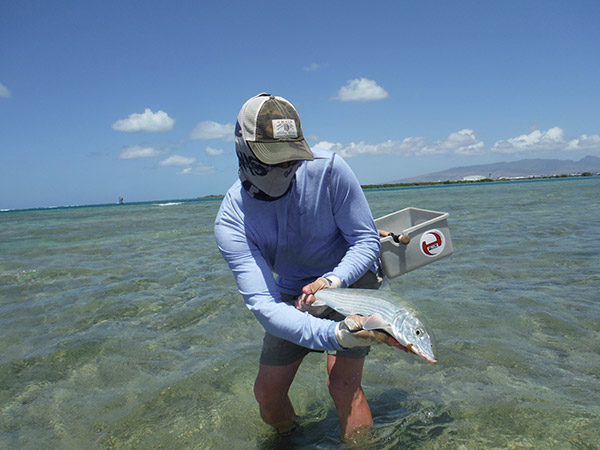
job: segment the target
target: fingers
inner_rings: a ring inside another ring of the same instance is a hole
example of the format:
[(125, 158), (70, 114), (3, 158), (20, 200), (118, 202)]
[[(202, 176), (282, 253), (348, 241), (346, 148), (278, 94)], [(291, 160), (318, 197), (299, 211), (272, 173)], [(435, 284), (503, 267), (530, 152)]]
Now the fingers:
[(297, 298), (295, 304), (298, 310), (310, 312), (314, 310), (310, 307), (316, 300), (315, 293), (322, 289), (329, 287), (329, 284), (324, 278), (320, 277), (316, 279), (316, 280), (302, 288), (303, 293)]
[(369, 345), (373, 345), (380, 344), (384, 342), (384, 338), (380, 337), (378, 332), (373, 331), (362, 330), (360, 331), (352, 332), (353, 335), (358, 338), (367, 340), (369, 341)]
[(329, 309), (326, 305), (314, 306), (316, 299), (314, 295), (309, 295), (303, 294), (297, 298), (295, 304), (296, 308), (301, 311), (307, 312), (313, 316), (320, 317)]
[(296, 303), (296, 308), (303, 311), (307, 311), (311, 304), (315, 302), (316, 298), (314, 296), (315, 293), (324, 288), (328, 287), (327, 281), (322, 278), (318, 278), (318, 279), (302, 288), (302, 294), (297, 298)]
[[(329, 284), (324, 278), (320, 277), (308, 285), (303, 288), (303, 292), (307, 294), (314, 294), (320, 290), (329, 287)], [(309, 292), (304, 291), (307, 287)]]
[(344, 320), (350, 332), (360, 332), (363, 328), (364, 324), (368, 318), (368, 316), (362, 316), (354, 314), (346, 316)]
[(302, 311), (308, 311), (313, 303), (315, 302), (316, 298), (311, 294), (309, 295), (305, 294), (301, 294), (296, 300), (295, 304), (296, 308)]
[(406, 352), (409, 352), (409, 350), (386, 332), (375, 330), (363, 330), (364, 324), (368, 319), (368, 316), (350, 315), (344, 319), (348, 328), (356, 337), (376, 341), (373, 343), (383, 343), (397, 348)]

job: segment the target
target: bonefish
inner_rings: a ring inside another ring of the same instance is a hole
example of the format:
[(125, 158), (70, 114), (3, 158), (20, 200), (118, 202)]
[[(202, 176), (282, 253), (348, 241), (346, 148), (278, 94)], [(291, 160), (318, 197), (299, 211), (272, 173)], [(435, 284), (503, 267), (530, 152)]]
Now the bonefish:
[(412, 352), (432, 363), (437, 362), (435, 341), (431, 330), (421, 313), (414, 306), (389, 289), (359, 289), (332, 288), (319, 290), (315, 295), (316, 300), (312, 305), (317, 306), (326, 305), (344, 315), (356, 314), (364, 316), (370, 316), (362, 327), (367, 330), (383, 330), (392, 336), (402, 345)]

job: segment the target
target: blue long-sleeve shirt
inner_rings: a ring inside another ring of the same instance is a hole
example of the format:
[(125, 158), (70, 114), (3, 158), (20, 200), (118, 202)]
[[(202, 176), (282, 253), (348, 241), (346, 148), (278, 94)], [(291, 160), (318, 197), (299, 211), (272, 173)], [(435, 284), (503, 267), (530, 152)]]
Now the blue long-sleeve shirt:
[(356, 177), (342, 158), (329, 151), (314, 149), (315, 161), (302, 161), (291, 189), (284, 197), (274, 201), (257, 200), (249, 195), (238, 180), (228, 191), (222, 203), (215, 222), (215, 236), (220, 250), (233, 273), (239, 290), (246, 304), (267, 332), (300, 345), (318, 350), (341, 350), (334, 333), (336, 322), (317, 318), (281, 300), (281, 292), (299, 295), (303, 286), (310, 283), (320, 276), (336, 275), (342, 282), (342, 287), (347, 287), (359, 278), (369, 269), (375, 269), (380, 251), (379, 237), (367, 201)]

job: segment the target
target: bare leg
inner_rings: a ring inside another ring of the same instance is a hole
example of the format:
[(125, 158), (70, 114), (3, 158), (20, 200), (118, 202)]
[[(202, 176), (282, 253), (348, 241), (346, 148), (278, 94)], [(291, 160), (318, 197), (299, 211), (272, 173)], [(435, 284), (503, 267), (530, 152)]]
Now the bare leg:
[(362, 429), (369, 429), (373, 422), (370, 408), (361, 386), (362, 372), (365, 358), (356, 359), (346, 358), (328, 354), (327, 363), (329, 378), (328, 382), (330, 394), (334, 402), (339, 418), (341, 435), (345, 439), (351, 438), (353, 434)]
[(259, 404), (261, 418), (268, 424), (274, 427), (280, 432), (284, 433), (293, 429), (295, 424), (296, 415), (288, 395), (288, 392), (298, 369), (303, 359), (286, 366), (269, 366), (261, 364), (259, 370), (254, 387), (255, 397)]

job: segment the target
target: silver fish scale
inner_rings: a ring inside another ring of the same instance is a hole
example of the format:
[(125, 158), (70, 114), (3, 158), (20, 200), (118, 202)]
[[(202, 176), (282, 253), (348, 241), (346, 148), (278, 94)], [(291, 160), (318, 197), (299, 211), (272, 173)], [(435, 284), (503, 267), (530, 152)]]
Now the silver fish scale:
[[(389, 289), (384, 288), (379, 290), (359, 289), (323, 289), (315, 294), (316, 299), (315, 306), (326, 305), (344, 315), (356, 314), (366, 316), (380, 315), (386, 323), (381, 328), (389, 333), (400, 343), (414, 353), (433, 363), (437, 361), (435, 354), (436, 345), (431, 331), (424, 318), (415, 307)], [(387, 301), (394, 298), (394, 302)]]
[[(381, 297), (389, 297), (391, 291), (383, 290), (354, 289), (347, 291), (344, 289), (325, 289), (318, 292), (315, 296), (318, 301), (334, 309), (344, 315), (357, 314), (366, 316), (378, 313), (388, 320), (392, 319), (404, 310), (406, 313), (415, 312), (415, 309), (407, 305), (400, 305), (394, 304)], [(355, 295), (349, 296), (349, 292)]]

